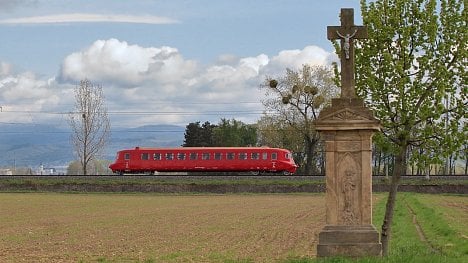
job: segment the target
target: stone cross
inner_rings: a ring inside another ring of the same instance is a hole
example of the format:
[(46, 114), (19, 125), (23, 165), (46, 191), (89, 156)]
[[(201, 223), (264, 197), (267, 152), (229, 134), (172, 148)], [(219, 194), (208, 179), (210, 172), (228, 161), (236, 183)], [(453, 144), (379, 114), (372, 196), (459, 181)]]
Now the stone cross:
[(317, 120), (314, 121), (315, 129), (320, 132), (321, 137), (324, 141), (326, 185), (326, 224), (320, 233), (317, 246), (317, 257), (339, 256), (356, 257), (381, 255), (381, 245), (378, 232), (372, 222), (372, 135), (380, 129), (380, 124), (371, 111), (364, 104), (364, 100), (356, 97), (355, 90), (354, 61), (354, 39), (368, 38), (366, 27), (354, 25), (353, 9), (341, 9), (341, 26), (329, 26), (327, 30), (328, 40), (341, 39), (341, 98), (332, 99), (331, 106), (322, 109)]
[(341, 21), (341, 26), (327, 26), (327, 38), (330, 40), (341, 39), (341, 98), (356, 98), (355, 90), (354, 67), (354, 39), (363, 39), (367, 38), (367, 26), (358, 26), (354, 25), (354, 9), (347, 8), (343, 8), (340, 15)]

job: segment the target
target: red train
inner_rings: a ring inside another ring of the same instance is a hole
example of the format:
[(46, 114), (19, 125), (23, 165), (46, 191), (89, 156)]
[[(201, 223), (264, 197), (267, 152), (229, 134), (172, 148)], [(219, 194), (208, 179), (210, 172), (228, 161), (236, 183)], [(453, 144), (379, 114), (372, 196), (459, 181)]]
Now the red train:
[(292, 157), (291, 152), (285, 149), (264, 147), (191, 147), (169, 148), (145, 148), (137, 147), (134, 149), (122, 150), (117, 153), (117, 157), (114, 163), (108, 167), (116, 174), (133, 173), (148, 173), (152, 174), (156, 172), (251, 172), (254, 174), (269, 172), (288, 174), (293, 174), (296, 170), (297, 166)]

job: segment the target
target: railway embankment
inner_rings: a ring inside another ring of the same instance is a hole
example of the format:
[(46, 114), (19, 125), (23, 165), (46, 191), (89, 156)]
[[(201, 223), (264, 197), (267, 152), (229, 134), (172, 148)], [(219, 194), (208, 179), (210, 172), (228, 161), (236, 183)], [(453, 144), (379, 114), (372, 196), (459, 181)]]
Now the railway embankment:
[[(322, 176), (245, 176), (127, 176), (120, 177), (110, 176), (89, 176), (85, 177), (79, 176), (19, 176), (7, 177), (1, 176), (0, 181), (0, 192), (67, 192), (82, 193), (101, 192), (124, 193), (212, 193), (216, 194), (233, 193), (320, 193), (326, 190), (324, 179)], [(428, 180), (421, 178), (405, 178), (399, 187), (399, 191), (404, 192), (427, 193), (441, 193), (468, 194), (468, 176), (454, 176), (441, 178), (437, 177)], [(373, 181), (373, 192), (388, 192), (389, 185), (386, 179), (376, 177)]]

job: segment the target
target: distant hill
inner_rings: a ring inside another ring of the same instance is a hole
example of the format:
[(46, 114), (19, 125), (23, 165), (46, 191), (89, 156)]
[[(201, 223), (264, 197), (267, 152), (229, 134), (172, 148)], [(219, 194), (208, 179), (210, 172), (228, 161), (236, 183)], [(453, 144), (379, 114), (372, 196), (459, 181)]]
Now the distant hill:
[(183, 145), (185, 127), (183, 127), (172, 125), (149, 125), (136, 128), (128, 129), (115, 129), (111, 135), (111, 142), (108, 148), (108, 152), (112, 155), (107, 159), (113, 160), (117, 151), (124, 149), (133, 148), (137, 146), (150, 147), (177, 147)]
[[(39, 166), (40, 164), (49, 165), (65, 165), (75, 159), (70, 141), (70, 129), (59, 128), (49, 125), (37, 124), (0, 124), (0, 166)], [(131, 148), (138, 146), (156, 147), (160, 146), (169, 147), (176, 147), (182, 145), (184, 137), (185, 127), (170, 125), (149, 125), (136, 128), (125, 129), (123, 128), (116, 128), (112, 130), (110, 141), (104, 152), (104, 159), (113, 160), (117, 151), (122, 149)]]

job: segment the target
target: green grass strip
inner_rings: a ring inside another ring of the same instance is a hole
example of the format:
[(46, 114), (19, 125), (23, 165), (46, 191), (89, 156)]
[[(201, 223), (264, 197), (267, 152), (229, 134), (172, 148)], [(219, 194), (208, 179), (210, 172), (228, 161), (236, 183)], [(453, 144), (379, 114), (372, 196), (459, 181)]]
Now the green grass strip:
[[(464, 262), (468, 262), (467, 249), (468, 243), (459, 237), (456, 232), (450, 228), (439, 211), (430, 207), (418, 201), (420, 194), (408, 193), (398, 193), (394, 216), (392, 234), (390, 246), (390, 256), (381, 258), (364, 258), (354, 259), (339, 257), (331, 258), (303, 259), (289, 259), (283, 262), (292, 263), (347, 263), (351, 262), (366, 263), (382, 262), (389, 263), (422, 262), (420, 263), (433, 262), (445, 262), (449, 263)], [(380, 230), (381, 224), (385, 211), (386, 197), (380, 200), (374, 207), (374, 224)], [(421, 240), (415, 225), (413, 215), (410, 208), (416, 213), (416, 220), (420, 224), (425, 236), (427, 240)], [(449, 247), (445, 244), (452, 244)]]
[[(468, 242), (465, 238), (461, 237), (457, 231), (449, 225), (442, 211), (436, 206), (421, 201), (422, 195), (414, 195), (405, 194), (404, 196), (408, 204), (417, 215), (417, 220), (423, 231), (428, 243), (436, 250), (450, 258), (455, 257), (459, 258), (463, 262), (468, 262)], [(430, 198), (436, 198), (436, 196), (432, 197)]]

